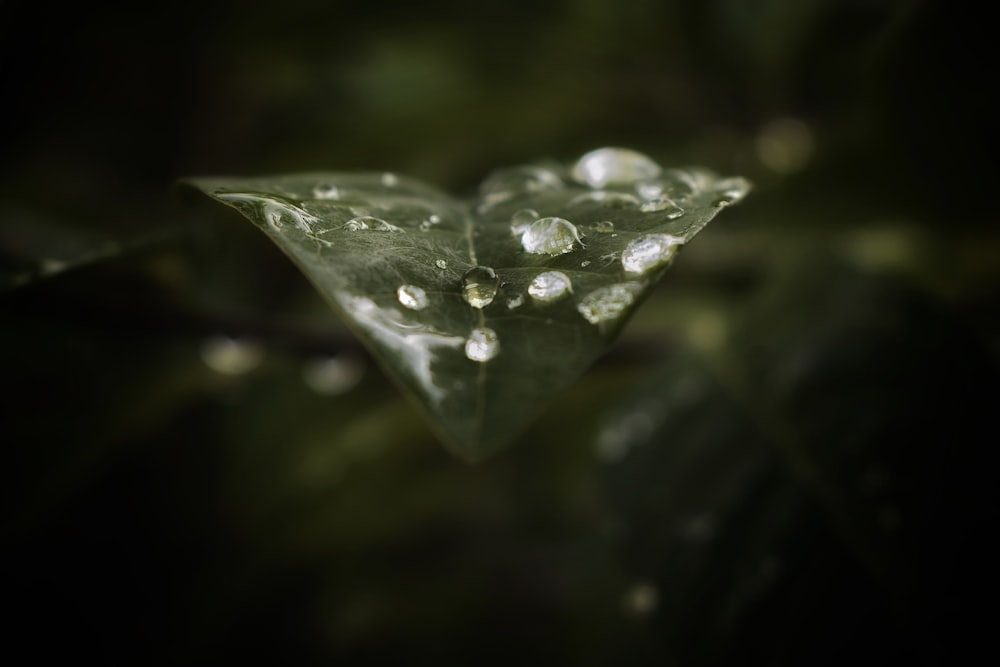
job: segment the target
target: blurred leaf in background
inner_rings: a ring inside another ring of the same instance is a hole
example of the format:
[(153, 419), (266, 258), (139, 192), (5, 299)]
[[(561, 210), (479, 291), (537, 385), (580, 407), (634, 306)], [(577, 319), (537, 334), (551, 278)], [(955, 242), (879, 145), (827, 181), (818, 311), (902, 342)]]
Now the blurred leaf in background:
[[(985, 93), (992, 43), (984, 17), (944, 3), (865, 0), (490, 3), (322, 3), (295, 0), (277, 5), (182, 3), (128, 8), (3, 3), (1, 31), (0, 243), (4, 450), (4, 590), (16, 618), (7, 645), (53, 659), (83, 655), (142, 664), (255, 661), (311, 664), (384, 658), (487, 663), (547, 659), (576, 664), (838, 664), (864, 657), (935, 665), (988, 647), (997, 552), (988, 537), (996, 496), (992, 416), (997, 401), (999, 240), (995, 225), (996, 110)], [(613, 350), (555, 402), (510, 450), (475, 468), (453, 460), (286, 258), (248, 226), (183, 206), (170, 187), (185, 176), (367, 169), (396, 171), (466, 195), (490, 169), (548, 157), (565, 161), (598, 144), (636, 146), (663, 164), (698, 164), (753, 180), (755, 193), (704, 232), (643, 305)], [(55, 272), (44, 259), (81, 260)]]

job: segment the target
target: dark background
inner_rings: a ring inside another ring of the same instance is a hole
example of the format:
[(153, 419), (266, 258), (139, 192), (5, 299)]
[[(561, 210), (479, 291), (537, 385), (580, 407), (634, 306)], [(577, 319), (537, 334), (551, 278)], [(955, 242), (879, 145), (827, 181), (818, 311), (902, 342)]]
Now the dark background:
[[(957, 4), (869, 0), (641, 1), (354, 3), (289, 0), (281, 4), (183, 3), (116, 7), (0, 2), (0, 365), (3, 381), (3, 585), (5, 650), (33, 656), (147, 664), (236, 663), (325, 664), (374, 658), (468, 664), (549, 661), (568, 664), (834, 664), (897, 661), (939, 665), (990, 648), (996, 590), (994, 529), (1000, 244), (995, 213), (997, 146), (990, 22)], [(668, 166), (698, 164), (753, 180), (752, 195), (713, 222), (678, 262), (605, 360), (565, 393), (513, 448), (475, 467), (449, 457), (410, 406), (371, 364), (291, 264), (244, 221), (181, 201), (172, 185), (182, 177), (364, 168), (400, 171), (467, 196), (492, 167), (551, 157), (566, 161), (603, 144), (635, 147)], [(329, 354), (354, 355), (367, 369), (357, 386), (337, 396), (319, 395), (302, 381), (303, 364)], [(206, 343), (220, 334), (253, 341), (263, 360), (245, 373), (214, 371)]]

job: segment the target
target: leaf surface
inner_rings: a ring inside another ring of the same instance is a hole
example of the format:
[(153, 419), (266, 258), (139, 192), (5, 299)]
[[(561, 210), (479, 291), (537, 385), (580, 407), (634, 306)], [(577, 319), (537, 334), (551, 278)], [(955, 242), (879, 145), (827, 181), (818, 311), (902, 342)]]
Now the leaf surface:
[(720, 178), (704, 169), (664, 169), (635, 151), (610, 148), (590, 152), (573, 165), (537, 164), (498, 169), (483, 182), (476, 200), (464, 202), (421, 182), (391, 173), (319, 173), (253, 178), (202, 178), (189, 181), (203, 192), (243, 214), (280, 246), (359, 336), (390, 375), (416, 399), (445, 443), (462, 458), (476, 461), (508, 445), (541, 412), (550, 397), (580, 376), (611, 344), (634, 309), (650, 291), (678, 252), (725, 206), (741, 199), (750, 187), (743, 178)]

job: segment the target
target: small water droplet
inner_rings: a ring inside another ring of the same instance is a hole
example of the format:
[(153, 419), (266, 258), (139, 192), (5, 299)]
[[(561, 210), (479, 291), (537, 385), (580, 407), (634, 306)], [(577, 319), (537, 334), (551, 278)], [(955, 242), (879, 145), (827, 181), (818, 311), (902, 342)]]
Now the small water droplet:
[(399, 183), (399, 179), (397, 175), (390, 172), (386, 172), (381, 175), (381, 182), (383, 186), (388, 187), (396, 187)]
[(571, 281), (567, 275), (558, 271), (546, 271), (535, 276), (528, 288), (528, 294), (534, 299), (543, 302), (553, 302), (563, 297), (567, 294), (572, 291)]
[(223, 375), (238, 375), (247, 373), (257, 367), (263, 358), (263, 348), (256, 342), (231, 338), (227, 336), (214, 336), (205, 340), (201, 346), (201, 356), (204, 363), (213, 370)]
[(582, 298), (577, 306), (578, 311), (589, 323), (598, 324), (618, 318), (627, 308), (633, 304), (641, 286), (635, 283), (626, 283), (624, 284), (616, 284), (600, 288), (591, 292)]
[(412, 285), (402, 285), (397, 290), (397, 300), (405, 307), (412, 310), (420, 310), (426, 307), (429, 303), (425, 290), (418, 286)]
[(524, 302), (524, 294), (519, 294), (514, 296), (509, 297), (506, 302), (508, 309), (513, 310), (518, 308), (522, 306)]
[(531, 223), (523, 232), (521, 236), (521, 245), (526, 252), (533, 254), (547, 254), (553, 256), (571, 252), (575, 243), (582, 243), (578, 230), (575, 225), (564, 219), (556, 217), (546, 217)]
[(356, 354), (345, 352), (332, 357), (312, 359), (303, 364), (302, 373), (303, 379), (307, 386), (317, 393), (324, 395), (340, 395), (346, 393), (356, 386), (363, 376), (366, 368), (364, 360)]
[(511, 229), (512, 233), (518, 236), (522, 235), (530, 225), (539, 219), (539, 213), (532, 209), (521, 209), (512, 214), (511, 219)]
[(738, 202), (744, 198), (750, 188), (749, 182), (745, 179), (741, 177), (733, 177), (719, 180), (714, 186), (714, 190), (717, 198), (712, 204), (718, 207), (730, 205)]
[(683, 242), (681, 238), (666, 234), (650, 234), (633, 239), (626, 247), (622, 253), (622, 265), (626, 271), (630, 273), (641, 274), (668, 263), (676, 253), (677, 249)]
[(591, 264), (591, 260), (585, 260), (580, 263), (581, 268), (585, 268)]
[(360, 216), (347, 221), (342, 227), (349, 231), (371, 231), (400, 232), (404, 230), (379, 218), (371, 216)]
[(497, 293), (500, 281), (493, 268), (482, 266), (477, 266), (468, 270), (463, 276), (463, 298), (471, 306), (481, 309), (493, 301)]
[(613, 233), (615, 229), (614, 222), (607, 220), (594, 223), (593, 229), (596, 233), (607, 234)]
[(630, 149), (607, 147), (589, 152), (580, 158), (571, 170), (573, 178), (594, 188), (601, 188), (609, 184), (629, 183), (634, 181), (655, 179), (660, 173), (661, 169), (657, 163), (647, 156)]
[(442, 219), (440, 215), (436, 214), (430, 214), (427, 219), (427, 220), (431, 225), (435, 225), (440, 223)]
[(443, 259), (439, 259), (435, 260), (435, 266), (440, 269), (446, 269), (447, 267), (447, 261)]
[(329, 200), (331, 199), (335, 200), (340, 198), (340, 190), (336, 185), (330, 184), (319, 184), (313, 188), (313, 199), (325, 199)]
[(484, 327), (473, 329), (465, 343), (465, 353), (467, 358), (473, 361), (480, 362), (486, 362), (496, 357), (500, 350), (499, 338), (494, 330)]
[(680, 217), (686, 212), (672, 200), (668, 197), (662, 196), (644, 202), (640, 208), (643, 212), (665, 212), (667, 218), (672, 220)]

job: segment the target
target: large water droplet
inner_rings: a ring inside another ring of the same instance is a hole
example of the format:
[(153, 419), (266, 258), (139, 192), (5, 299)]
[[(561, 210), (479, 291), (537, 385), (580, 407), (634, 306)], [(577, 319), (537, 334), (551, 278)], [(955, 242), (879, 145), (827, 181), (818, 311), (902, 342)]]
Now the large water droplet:
[(421, 287), (413, 285), (402, 285), (397, 290), (397, 297), (399, 302), (405, 307), (412, 310), (420, 310), (424, 308), (428, 305), (428, 298), (425, 291)]
[(625, 270), (630, 273), (641, 274), (668, 263), (673, 257), (677, 249), (683, 242), (681, 238), (666, 234), (650, 234), (633, 239), (622, 252), (621, 262)]
[(532, 254), (547, 254), (553, 256), (571, 252), (575, 243), (582, 243), (578, 230), (575, 225), (564, 219), (556, 217), (546, 217), (532, 223), (521, 233), (521, 243), (524, 250)]
[(342, 227), (349, 231), (372, 231), (395, 232), (402, 232), (402, 229), (379, 218), (371, 216), (360, 216), (347, 221)]
[(546, 271), (535, 276), (528, 288), (528, 294), (533, 298), (539, 301), (546, 302), (550, 302), (558, 300), (570, 292), (572, 288), (571, 282), (569, 278), (566, 274), (559, 271)]
[(661, 168), (657, 163), (647, 156), (629, 149), (609, 147), (595, 150), (583, 155), (572, 168), (573, 178), (594, 188), (601, 188), (609, 184), (619, 184), (654, 179), (660, 174)]
[(478, 362), (486, 362), (496, 357), (500, 350), (499, 338), (494, 330), (484, 327), (473, 329), (465, 343), (465, 355), (471, 360)]
[(635, 283), (627, 283), (623, 284), (615, 284), (597, 289), (583, 297), (577, 306), (578, 311), (589, 323), (598, 324), (618, 318), (627, 308), (633, 304), (641, 286)]
[(493, 268), (482, 266), (477, 266), (468, 270), (463, 277), (463, 298), (471, 306), (481, 309), (493, 301), (498, 291), (500, 280)]

